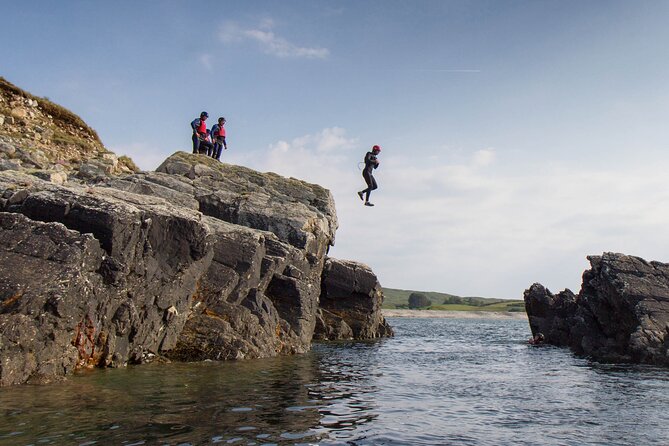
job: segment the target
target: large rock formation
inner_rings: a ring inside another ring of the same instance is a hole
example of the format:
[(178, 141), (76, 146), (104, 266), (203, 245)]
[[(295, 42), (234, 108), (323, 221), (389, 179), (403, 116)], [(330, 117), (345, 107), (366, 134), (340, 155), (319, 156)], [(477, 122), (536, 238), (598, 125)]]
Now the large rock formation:
[(525, 303), (532, 334), (543, 333), (547, 343), (569, 347), (578, 354), (607, 362), (627, 362), (669, 365), (669, 264), (649, 262), (637, 257), (605, 252), (602, 256), (590, 256), (591, 269), (584, 272), (581, 291), (575, 296), (569, 289), (555, 295), (540, 284), (535, 284), (525, 291)]
[[(368, 268), (355, 263), (328, 261), (326, 280), (322, 280), (327, 250), (334, 241), (337, 220), (331, 193), (319, 186), (218, 162), (205, 156), (177, 153), (163, 163), (158, 171), (107, 179), (94, 185), (71, 183), (61, 186), (21, 172), (0, 172), (0, 315), (0, 384), (45, 381), (84, 366), (118, 366), (162, 356), (178, 360), (237, 359), (306, 352), (310, 347), (316, 326), (325, 311), (342, 319), (351, 332), (345, 337), (365, 339), (393, 334), (380, 314), (381, 294), (377, 279)], [(319, 311), (319, 299), (325, 304)]]
[[(337, 337), (364, 339), (393, 334), (380, 314), (381, 293), (376, 278), (366, 266), (344, 262), (328, 261), (326, 280), (322, 278), (328, 249), (334, 242), (337, 220), (332, 194), (318, 185), (222, 163), (205, 156), (176, 152), (154, 172), (138, 172), (133, 163), (106, 150), (97, 136), (79, 117), (44, 98), (37, 98), (0, 78), (0, 359), (0, 385), (49, 381), (82, 367), (122, 365), (147, 361), (157, 356), (181, 360), (254, 358), (308, 351), (318, 322), (320, 332), (349, 331)], [(325, 307), (319, 309), (322, 292)]]

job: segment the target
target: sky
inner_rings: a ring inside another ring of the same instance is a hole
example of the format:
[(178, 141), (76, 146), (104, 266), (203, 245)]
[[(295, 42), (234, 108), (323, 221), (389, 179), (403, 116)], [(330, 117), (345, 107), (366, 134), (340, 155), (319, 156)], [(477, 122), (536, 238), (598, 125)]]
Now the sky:
[[(517, 299), (534, 281), (556, 292), (566, 287), (578, 292), (588, 256), (613, 251), (669, 263), (669, 81), (669, 1), (418, 0), (146, 1), (2, 1), (3, 25), (0, 30), (0, 76), (38, 96), (47, 97), (77, 113), (96, 130), (108, 149), (131, 156), (143, 170), (152, 170), (176, 150), (191, 151), (190, 122), (206, 109), (212, 119), (225, 116), (229, 149), (221, 160), (318, 183), (333, 191), (340, 226), (330, 255), (370, 264), (384, 287)], [(355, 192), (364, 188), (359, 163), (374, 144), (382, 146), (373, 208), (364, 207)]]

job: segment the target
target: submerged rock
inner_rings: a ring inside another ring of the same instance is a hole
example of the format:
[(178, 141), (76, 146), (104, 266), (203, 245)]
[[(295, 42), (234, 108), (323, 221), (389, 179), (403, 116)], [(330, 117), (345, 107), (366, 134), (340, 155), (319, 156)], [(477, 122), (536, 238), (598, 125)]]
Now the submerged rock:
[(584, 272), (581, 290), (576, 296), (569, 289), (555, 295), (540, 284), (535, 284), (525, 291), (524, 298), (532, 334), (543, 333), (547, 343), (571, 348), (575, 353), (606, 362), (627, 362), (655, 364), (669, 366), (669, 264), (649, 262), (637, 257), (613, 253), (605, 253), (601, 256), (590, 256), (591, 269)]

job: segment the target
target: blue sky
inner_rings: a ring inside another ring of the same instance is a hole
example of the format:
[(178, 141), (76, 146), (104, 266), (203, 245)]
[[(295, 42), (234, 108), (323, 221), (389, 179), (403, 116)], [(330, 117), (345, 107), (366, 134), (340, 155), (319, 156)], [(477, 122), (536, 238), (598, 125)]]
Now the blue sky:
[[(39, 96), (45, 96), (73, 110), (97, 130), (106, 146), (120, 154), (128, 154), (144, 169), (151, 170), (175, 150), (190, 150), (189, 122), (205, 109), (212, 117), (226, 116), (229, 147), (225, 161), (317, 182), (334, 191), (341, 225), (331, 255), (363, 261), (373, 267), (384, 286), (519, 299), (526, 287), (538, 280), (556, 291), (566, 286), (578, 290), (586, 256), (612, 250), (669, 262), (668, 114), (669, 110), (669, 1), (348, 1), (285, 1), (5, 2), (0, 37), (0, 75)], [(363, 185), (357, 165), (372, 144), (383, 146), (373, 209), (363, 208), (355, 193)]]

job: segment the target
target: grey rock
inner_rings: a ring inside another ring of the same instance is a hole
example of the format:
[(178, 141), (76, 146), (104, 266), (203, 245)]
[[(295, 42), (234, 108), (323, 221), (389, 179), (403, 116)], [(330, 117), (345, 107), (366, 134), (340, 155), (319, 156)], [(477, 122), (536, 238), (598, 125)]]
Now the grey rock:
[(39, 169), (45, 169), (49, 166), (49, 161), (43, 152), (39, 150), (23, 149), (18, 149), (17, 152), (18, 158), (25, 163), (34, 166)]
[(12, 170), (16, 170), (17, 171), (21, 169), (21, 165), (18, 163), (14, 161), (10, 160), (0, 159), (0, 171)]
[(325, 255), (329, 246), (334, 244), (334, 235), (338, 225), (333, 197), (328, 191), (320, 186), (289, 178), (282, 177), (273, 173), (260, 173), (244, 167), (225, 164), (208, 157), (177, 152), (160, 165), (157, 171), (185, 177), (190, 179), (195, 190), (195, 198), (199, 203), (200, 211), (207, 215), (236, 224), (272, 232), (281, 240), (299, 248), (305, 249), (318, 257)]
[[(163, 201), (137, 195), (132, 197), (133, 204), (118, 199), (104, 189), (65, 188), (36, 180), (25, 199), (5, 208), (22, 215), (0, 214), (7, 222), (0, 233), (4, 244), (0, 251), (5, 257), (0, 262), (0, 291), (5, 301), (23, 290), (30, 290), (30, 299), (25, 300), (26, 306), (3, 307), (4, 327), (23, 326), (28, 330), (15, 344), (17, 352), (35, 349), (46, 352), (35, 364), (37, 372), (1, 381), (5, 383), (25, 382), (34, 374), (59, 376), (81, 366), (118, 366), (164, 352), (174, 347), (189, 312), (197, 281), (204, 273), (211, 259), (207, 228), (191, 213), (182, 212)], [(21, 345), (31, 339), (46, 343), (54, 336), (64, 339), (63, 344), (71, 346), (74, 338), (77, 351), (72, 364), (71, 350), (66, 355), (71, 366), (42, 370), (40, 364), (51, 362), (66, 354), (44, 345)], [(49, 240), (61, 233), (67, 234), (73, 249), (82, 244), (77, 238), (84, 237), (88, 248), (76, 255), (62, 247), (48, 250), (36, 246), (51, 246)], [(17, 356), (2, 366), (4, 370), (28, 370)], [(37, 308), (53, 306), (53, 323), (43, 321)], [(63, 261), (78, 267), (69, 269), (55, 261), (56, 256)], [(178, 311), (165, 319), (165, 310), (173, 307)], [(50, 235), (43, 243), (37, 235), (45, 231)], [(23, 268), (22, 261), (34, 274), (18, 273)], [(42, 273), (52, 270), (57, 281)], [(52, 290), (55, 283), (62, 283), (63, 287)], [(85, 255), (88, 262), (79, 261)], [(29, 240), (29, 244), (16, 241)], [(83, 263), (84, 273), (79, 270)]]
[(555, 295), (539, 284), (532, 285), (524, 294), (526, 309), (533, 335), (540, 333), (544, 334), (546, 343), (571, 348), (575, 353), (605, 362), (621, 362), (644, 363), (669, 366), (667, 327), (669, 323), (669, 264), (649, 262), (637, 257), (605, 252), (602, 256), (590, 256), (591, 269), (584, 272), (582, 286), (578, 296), (567, 290)]
[(189, 193), (180, 192), (179, 187), (167, 187), (155, 181), (148, 180), (147, 177), (164, 174), (147, 173), (149, 174), (143, 174), (133, 175), (118, 179), (111, 179), (104, 183), (105, 186), (137, 194), (149, 195), (163, 198), (170, 202), (190, 209), (199, 210), (199, 203), (193, 196), (193, 187)]
[(23, 120), (27, 118), (28, 118), (29, 115), (28, 110), (22, 107), (16, 107), (11, 110), (11, 116), (17, 119)]
[(101, 181), (107, 178), (109, 173), (109, 169), (105, 166), (99, 163), (93, 161), (89, 161), (81, 164), (77, 172), (76, 171), (76, 176), (82, 179), (87, 180), (96, 180)]
[(35, 176), (43, 180), (51, 182), (55, 184), (61, 185), (67, 182), (68, 177), (66, 173), (62, 171), (51, 171), (41, 170), (43, 171), (38, 171), (31, 173)]
[(382, 293), (375, 275), (361, 263), (326, 260), (325, 253), (333, 242), (337, 223), (332, 194), (319, 186), (221, 163), (202, 156), (177, 153), (162, 164), (160, 172), (148, 172), (110, 179), (99, 172), (106, 167), (94, 159), (84, 163), (99, 182), (95, 187), (78, 183), (54, 184), (51, 170), (33, 175), (12, 171), (0, 172), (0, 249), (0, 358), (0, 385), (53, 380), (83, 366), (116, 367), (160, 357), (183, 360), (256, 358), (307, 352), (317, 330), (321, 339), (369, 339), (393, 334), (380, 313)]
[(382, 289), (376, 276), (368, 266), (357, 262), (328, 258), (325, 264), (322, 279), (320, 306), (323, 315), (319, 324), (315, 335), (317, 339), (323, 339), (332, 340), (346, 338), (349, 334), (348, 330), (343, 326), (342, 322), (348, 326), (353, 339), (370, 339), (393, 336), (392, 328), (387, 323), (381, 312), (381, 307), (383, 299)]
[(0, 152), (4, 153), (10, 156), (14, 155), (16, 151), (16, 150), (15, 146), (7, 142), (1, 141), (0, 142)]

